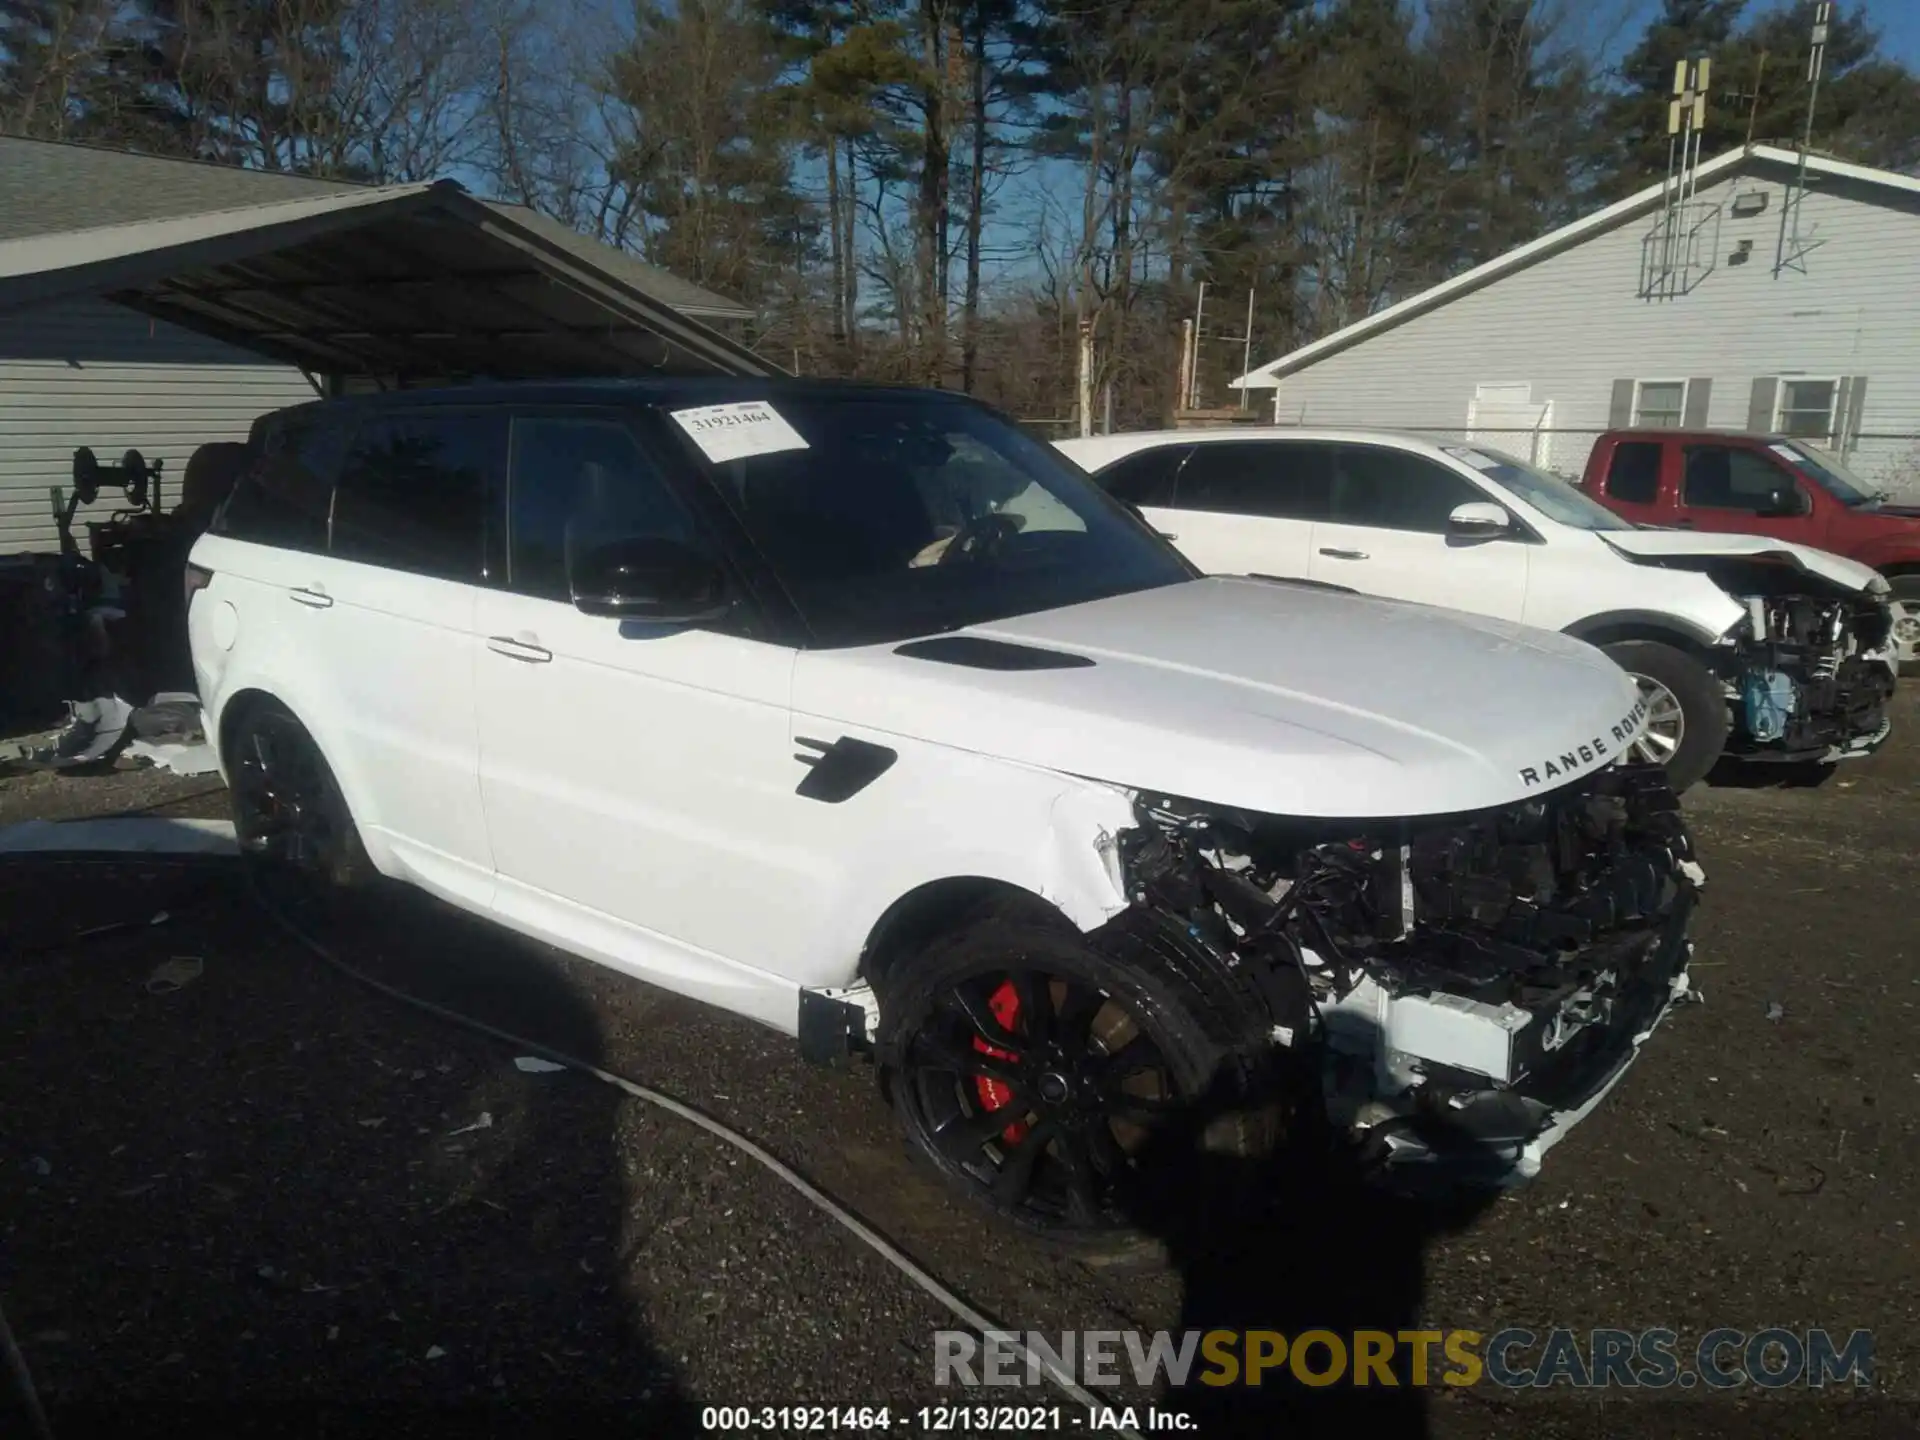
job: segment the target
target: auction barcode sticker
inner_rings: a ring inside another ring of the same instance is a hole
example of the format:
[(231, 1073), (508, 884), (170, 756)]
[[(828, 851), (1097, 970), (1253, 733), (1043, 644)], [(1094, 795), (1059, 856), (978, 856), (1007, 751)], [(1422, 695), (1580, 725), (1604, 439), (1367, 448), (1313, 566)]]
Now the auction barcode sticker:
[(746, 457), (809, 448), (807, 442), (769, 402), (759, 401), (712, 405), (670, 412), (673, 419), (685, 430), (711, 462), (722, 462)]

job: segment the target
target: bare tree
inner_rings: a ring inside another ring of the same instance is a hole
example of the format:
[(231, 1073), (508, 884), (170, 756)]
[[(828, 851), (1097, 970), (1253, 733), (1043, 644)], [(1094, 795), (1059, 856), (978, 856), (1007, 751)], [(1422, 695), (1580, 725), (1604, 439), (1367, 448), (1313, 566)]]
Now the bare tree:
[(87, 103), (102, 94), (103, 73), (119, 45), (120, 29), (117, 6), (110, 0), (7, 0), (0, 8), (0, 130), (45, 139), (65, 139), (79, 134), (88, 122)]

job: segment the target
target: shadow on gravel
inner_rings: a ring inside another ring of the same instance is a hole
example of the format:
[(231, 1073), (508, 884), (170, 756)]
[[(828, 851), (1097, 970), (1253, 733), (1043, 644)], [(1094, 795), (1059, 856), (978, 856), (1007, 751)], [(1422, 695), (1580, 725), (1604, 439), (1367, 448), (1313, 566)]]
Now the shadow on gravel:
[[(1133, 1222), (1158, 1239), (1182, 1278), (1183, 1299), (1176, 1331), (1276, 1331), (1291, 1346), (1310, 1331), (1338, 1336), (1345, 1367), (1329, 1384), (1303, 1385), (1285, 1363), (1265, 1371), (1259, 1385), (1198, 1383), (1207, 1366), (1198, 1361), (1185, 1386), (1164, 1391), (1160, 1405), (1188, 1412), (1203, 1437), (1284, 1436), (1417, 1440), (1429, 1434), (1427, 1391), (1412, 1385), (1406, 1345), (1395, 1346), (1396, 1386), (1354, 1384), (1353, 1337), (1358, 1330), (1396, 1336), (1421, 1325), (1425, 1254), (1430, 1241), (1470, 1224), (1492, 1196), (1467, 1196), (1446, 1203), (1399, 1198), (1365, 1182), (1355, 1163), (1332, 1156), (1321, 1134), (1301, 1131), (1268, 1156), (1250, 1159), (1208, 1152), (1200, 1138), (1209, 1125), (1243, 1105), (1240, 1086), (1217, 1088), (1157, 1133), (1140, 1161), (1145, 1181), (1133, 1202)], [(1307, 1367), (1315, 1376), (1327, 1373), (1333, 1353), (1323, 1343), (1308, 1346)], [(1444, 1358), (1437, 1344), (1430, 1351), (1429, 1383), (1438, 1383)]]
[[(279, 931), (250, 901), (233, 870), (138, 860), (110, 865), (15, 859), (0, 862), (0, 916), (36, 917), (31, 926), (9, 922), (0, 962), (0, 1290), (60, 1440), (87, 1436), (590, 1437), (694, 1434), (698, 1418), (670, 1365), (650, 1343), (621, 1284), (624, 1183), (614, 1146), (616, 1091), (576, 1076), (517, 1072), (510, 1050), (380, 997), (326, 967)], [(390, 983), (593, 1061), (602, 1053), (595, 1011), (536, 949), (415, 895), (385, 893), (301, 922), (344, 959)], [(202, 964), (178, 989), (148, 987), (156, 964), (184, 955)], [(141, 927), (76, 940), (74, 932), (121, 917)]]
[(1709, 772), (1704, 783), (1715, 789), (1816, 789), (1826, 785), (1850, 766), (1857, 766), (1861, 761), (1845, 761), (1832, 764), (1813, 762), (1775, 762), (1744, 760), (1733, 757), (1722, 757)]

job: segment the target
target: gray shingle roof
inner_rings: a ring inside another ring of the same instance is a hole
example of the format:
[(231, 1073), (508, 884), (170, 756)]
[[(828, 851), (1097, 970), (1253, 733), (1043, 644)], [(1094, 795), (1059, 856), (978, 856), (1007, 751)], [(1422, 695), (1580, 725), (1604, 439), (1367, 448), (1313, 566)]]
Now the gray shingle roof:
[[(343, 182), (0, 135), (0, 241), (293, 200), (359, 188)], [(528, 208), (489, 200), (490, 207), (539, 232), (576, 257), (598, 265), (649, 296), (688, 315), (705, 319), (751, 318), (752, 310), (573, 230)]]

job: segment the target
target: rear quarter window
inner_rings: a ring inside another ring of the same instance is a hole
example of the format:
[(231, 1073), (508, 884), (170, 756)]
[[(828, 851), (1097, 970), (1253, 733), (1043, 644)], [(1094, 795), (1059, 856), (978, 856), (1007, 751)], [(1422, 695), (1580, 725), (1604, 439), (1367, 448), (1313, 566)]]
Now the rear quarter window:
[(448, 580), (476, 583), (484, 578), (487, 516), (494, 497), (501, 493), (508, 421), (504, 412), (434, 410), (371, 416), (358, 428), (340, 469), (331, 520), (331, 553), (342, 559)]
[(302, 418), (282, 424), (269, 424), (256, 430), (258, 454), (213, 518), (211, 533), (279, 548), (315, 552), (326, 551), (334, 480), (347, 440), (343, 419)]

